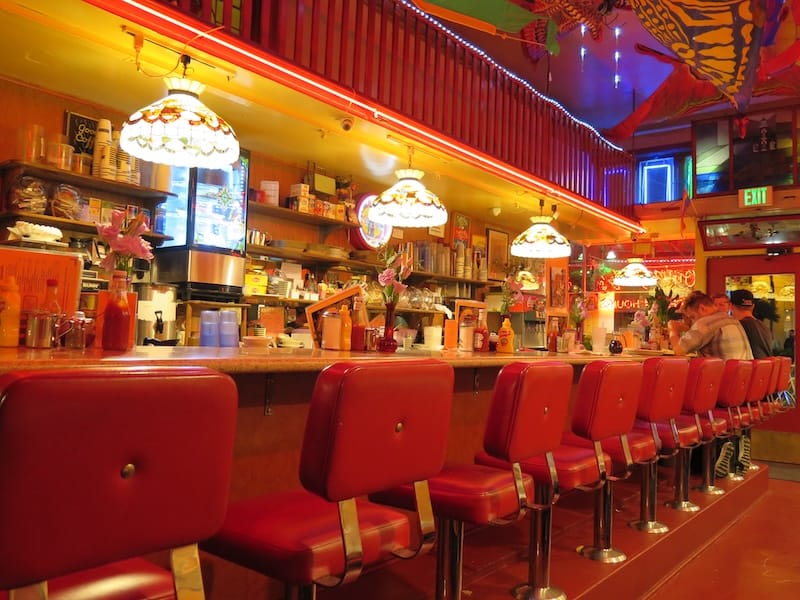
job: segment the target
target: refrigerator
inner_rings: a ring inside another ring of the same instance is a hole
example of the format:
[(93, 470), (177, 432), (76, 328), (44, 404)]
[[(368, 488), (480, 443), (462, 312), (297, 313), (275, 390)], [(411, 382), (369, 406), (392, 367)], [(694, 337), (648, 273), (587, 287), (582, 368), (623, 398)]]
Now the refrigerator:
[(241, 294), (244, 282), (247, 198), (250, 154), (243, 150), (238, 161), (226, 168), (212, 169), (177, 167), (171, 167), (170, 197), (156, 209), (154, 231), (172, 237), (155, 250), (155, 277), (158, 282), (176, 284), (180, 300), (236, 301)]

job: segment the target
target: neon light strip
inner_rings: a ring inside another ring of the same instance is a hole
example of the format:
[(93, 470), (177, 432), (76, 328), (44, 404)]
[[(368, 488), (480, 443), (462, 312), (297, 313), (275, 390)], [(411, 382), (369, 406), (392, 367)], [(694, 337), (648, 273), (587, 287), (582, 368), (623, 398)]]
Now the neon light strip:
[[(348, 107), (357, 106), (378, 121), (390, 122), (402, 131), (410, 131), (439, 147), (452, 151), (456, 156), (472, 158), (470, 163), (483, 168), (494, 174), (508, 176), (507, 181), (531, 187), (540, 192), (544, 191), (573, 205), (595, 216), (630, 232), (645, 233), (646, 229), (631, 220), (586, 201), (571, 192), (553, 187), (532, 175), (503, 163), (451, 140), (439, 136), (429, 130), (347, 94), (313, 77), (300, 73), (217, 36), (215, 31), (207, 32), (135, 0), (117, 0), (123, 4), (142, 12), (150, 19), (168, 24), (178, 30), (197, 36), (196, 46), (206, 40), (229, 52), (265, 67), (284, 76), (286, 80), (301, 84), (303, 88), (320, 93), (320, 99), (333, 97)], [(106, 11), (111, 9), (110, 3), (99, 0), (86, 1)], [(130, 18), (141, 25), (152, 27), (152, 21)]]

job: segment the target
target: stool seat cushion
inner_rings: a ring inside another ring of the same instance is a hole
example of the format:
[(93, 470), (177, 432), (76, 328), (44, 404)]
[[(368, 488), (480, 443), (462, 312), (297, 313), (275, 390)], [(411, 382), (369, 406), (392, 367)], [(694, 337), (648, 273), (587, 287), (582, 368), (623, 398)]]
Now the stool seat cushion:
[[(170, 571), (142, 558), (135, 558), (112, 563), (48, 580), (49, 600), (174, 600), (175, 596), (172, 575)], [(8, 593), (0, 590), (0, 600), (7, 600)]]
[(735, 407), (731, 409), (730, 415), (727, 408), (717, 407), (712, 410), (712, 414), (717, 418), (721, 418), (725, 420), (729, 427), (737, 428), (750, 425), (750, 419), (745, 409), (740, 413)]
[[(700, 437), (694, 418), (690, 417), (685, 420), (675, 416), (675, 422), (678, 436), (677, 443), (673, 434), (673, 430), (669, 423), (662, 422), (656, 423), (656, 430), (661, 442), (662, 450), (668, 450), (672, 451), (682, 448), (689, 448), (699, 443)], [(650, 424), (637, 421), (634, 425), (634, 430), (641, 433), (651, 434)]]
[[(259, 497), (231, 504), (222, 528), (215, 536), (201, 544), (201, 548), (226, 559), (287, 583), (297, 585), (308, 584), (327, 575), (340, 576), (344, 569), (344, 553), (340, 528), (337, 503), (327, 501), (303, 489)], [(392, 552), (410, 547), (410, 528), (408, 517), (402, 512), (393, 508), (358, 499), (357, 510), (363, 548), (363, 564), (380, 563), (392, 557)]]
[[(594, 449), (562, 444), (552, 452), (560, 488), (564, 491), (580, 487), (593, 485), (601, 479)], [(550, 472), (544, 456), (536, 456), (521, 461), (520, 465), (523, 472), (532, 475), (535, 483), (540, 484), (550, 483)], [(500, 468), (510, 468), (510, 463), (497, 459), (483, 452), (479, 452), (474, 459), (479, 464)], [(611, 471), (611, 458), (607, 453), (603, 453), (605, 463), (606, 473)]]
[[(439, 517), (476, 524), (488, 524), (500, 519), (512, 516), (519, 510), (519, 500), (510, 465), (506, 468), (496, 468), (473, 464), (447, 464), (440, 474), (428, 480), (434, 514)], [(408, 509), (413, 508), (413, 488), (410, 484), (369, 495), (371, 500)], [(533, 498), (533, 479), (524, 473), (523, 477), (527, 498)]]
[[(645, 433), (633, 430), (627, 434), (632, 463), (646, 463), (656, 458), (657, 449), (649, 428)], [(608, 454), (615, 465), (625, 465), (625, 459), (619, 435), (601, 440), (601, 446), (604, 452)], [(562, 442), (566, 444), (587, 448), (593, 448), (592, 441), (568, 432), (563, 435)]]
[[(700, 421), (702, 429), (702, 441), (709, 441), (727, 432), (728, 428), (727, 420), (716, 416), (710, 421), (705, 414), (700, 416)], [(690, 422), (694, 425), (694, 415), (690, 414), (681, 414), (676, 420), (681, 423)]]

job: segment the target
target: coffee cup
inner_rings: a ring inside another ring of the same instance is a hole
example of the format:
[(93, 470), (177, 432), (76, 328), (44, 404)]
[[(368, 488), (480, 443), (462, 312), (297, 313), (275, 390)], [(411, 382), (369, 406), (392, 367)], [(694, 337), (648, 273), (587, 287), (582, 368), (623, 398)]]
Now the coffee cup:
[(424, 345), (428, 348), (437, 348), (441, 346), (442, 342), (442, 326), (425, 326), (423, 329), (423, 333)]

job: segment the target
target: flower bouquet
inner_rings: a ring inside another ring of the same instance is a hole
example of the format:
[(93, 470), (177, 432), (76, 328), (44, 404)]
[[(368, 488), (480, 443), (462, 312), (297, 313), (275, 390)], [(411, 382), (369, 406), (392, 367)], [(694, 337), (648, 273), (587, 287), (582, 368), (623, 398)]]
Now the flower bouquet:
[(98, 234), (109, 250), (107, 254), (100, 264), (103, 269), (107, 271), (121, 270), (126, 272), (129, 280), (132, 276), (134, 259), (137, 258), (149, 261), (153, 259), (152, 248), (149, 242), (141, 238), (142, 234), (148, 230), (144, 217), (141, 213), (126, 225), (124, 223), (125, 215), (123, 211), (113, 210), (110, 224), (96, 224)]
[(377, 278), (382, 290), (386, 311), (383, 337), (378, 341), (378, 351), (387, 353), (395, 352), (397, 348), (397, 343), (394, 338), (394, 313), (401, 294), (408, 286), (402, 282), (412, 273), (411, 258), (395, 249), (384, 247), (378, 255), (384, 267), (379, 273)]
[(509, 315), (511, 311), (511, 308), (519, 304), (522, 299), (522, 284), (518, 281), (514, 275), (508, 275), (502, 283), (501, 285), (502, 295), (500, 309), (500, 315)]

